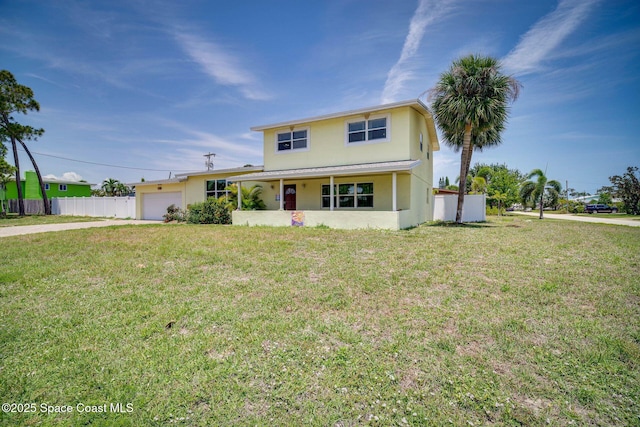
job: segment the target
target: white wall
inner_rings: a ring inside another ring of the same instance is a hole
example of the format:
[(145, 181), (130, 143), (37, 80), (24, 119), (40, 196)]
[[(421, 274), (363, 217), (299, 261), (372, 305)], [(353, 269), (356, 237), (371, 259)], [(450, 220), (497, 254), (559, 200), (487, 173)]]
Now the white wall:
[[(477, 222), (486, 221), (486, 195), (482, 194), (480, 195), (465, 195), (463, 207), (463, 222)], [(434, 220), (449, 221), (455, 221), (456, 217), (458, 195), (434, 195)]]
[(135, 197), (70, 197), (66, 198), (52, 198), (52, 214), (59, 215), (87, 216), (94, 217), (136, 218), (136, 208)]

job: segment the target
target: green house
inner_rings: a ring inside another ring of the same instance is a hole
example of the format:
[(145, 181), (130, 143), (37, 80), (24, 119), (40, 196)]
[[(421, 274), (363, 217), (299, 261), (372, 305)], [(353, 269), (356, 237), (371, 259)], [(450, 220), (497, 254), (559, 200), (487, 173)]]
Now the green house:
[[(61, 197), (91, 197), (91, 184), (86, 182), (78, 182), (43, 178), (45, 185), (45, 190), (48, 198)], [(24, 199), (29, 200), (36, 200), (42, 198), (39, 183), (35, 171), (26, 171), (25, 178), (20, 181)], [(18, 199), (18, 194), (15, 181), (11, 181), (6, 184), (5, 200), (9, 200)]]

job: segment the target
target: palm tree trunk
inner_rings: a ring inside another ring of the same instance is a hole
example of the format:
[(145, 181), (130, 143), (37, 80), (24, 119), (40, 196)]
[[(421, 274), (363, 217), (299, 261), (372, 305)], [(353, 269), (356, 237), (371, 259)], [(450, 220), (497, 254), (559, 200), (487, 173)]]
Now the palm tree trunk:
[(465, 124), (465, 131), (463, 141), (461, 160), (460, 173), (459, 187), (457, 208), (456, 215), (456, 223), (461, 224), (462, 222), (462, 215), (465, 191), (466, 191), (466, 185), (468, 170), (470, 164), (471, 154), (471, 132), (472, 128), (470, 123)]
[(543, 206), (544, 190), (541, 194), (540, 199), (540, 212), (539, 219), (543, 219)]
[(37, 164), (26, 145), (22, 140), (18, 139), (18, 140), (24, 149), (28, 156), (34, 168), (38, 178), (42, 196), (44, 211), (44, 215), (51, 215), (51, 208), (46, 192), (45, 186), (40, 172)]
[(19, 216), (25, 216), (24, 197), (22, 191), (20, 176), (20, 171), (19, 160), (15, 138), (12, 135), (10, 138), (11, 140), (14, 159), (15, 173), (15, 179), (18, 198), (18, 211)]

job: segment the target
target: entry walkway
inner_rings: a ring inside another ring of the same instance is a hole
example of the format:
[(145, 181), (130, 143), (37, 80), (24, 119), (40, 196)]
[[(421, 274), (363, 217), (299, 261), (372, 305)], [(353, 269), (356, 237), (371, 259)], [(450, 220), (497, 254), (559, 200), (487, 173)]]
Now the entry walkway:
[(5, 237), (30, 234), (58, 231), (111, 226), (126, 225), (157, 224), (161, 224), (161, 221), (139, 220), (103, 220), (101, 221), (82, 222), (72, 223), (46, 224), (40, 225), (16, 226), (0, 227), (0, 237)]
[[(606, 218), (590, 216), (579, 216), (568, 214), (550, 214), (544, 213), (543, 218), (553, 219), (577, 221), (595, 223), (599, 223), (615, 225), (622, 225), (634, 227), (640, 227), (640, 220), (625, 219), (619, 218)], [(535, 217), (535, 218), (539, 218), (539, 212), (527, 212), (515, 211), (510, 213)]]

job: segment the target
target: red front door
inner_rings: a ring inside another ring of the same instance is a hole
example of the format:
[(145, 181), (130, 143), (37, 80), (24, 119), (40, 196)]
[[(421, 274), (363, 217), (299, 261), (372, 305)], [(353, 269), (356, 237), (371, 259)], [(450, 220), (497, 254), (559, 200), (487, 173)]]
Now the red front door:
[(296, 185), (295, 184), (291, 185), (284, 185), (284, 210), (296, 210)]

